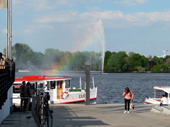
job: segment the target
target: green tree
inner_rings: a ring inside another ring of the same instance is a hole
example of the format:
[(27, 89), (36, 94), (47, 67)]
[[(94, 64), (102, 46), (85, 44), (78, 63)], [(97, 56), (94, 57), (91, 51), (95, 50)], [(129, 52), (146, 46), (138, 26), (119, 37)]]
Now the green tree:
[(116, 55), (120, 55), (123, 59), (128, 56), (125, 51), (120, 51), (116, 53), (118, 54)]
[(156, 55), (155, 57), (154, 55), (153, 60), (156, 64), (157, 65), (158, 65), (162, 64), (163, 58), (158, 58)]
[(154, 65), (152, 69), (151, 67), (151, 72), (154, 73), (160, 73), (161, 67), (160, 65)]
[(19, 62), (20, 56), (24, 54), (26, 54), (30, 52), (34, 52), (33, 51), (27, 44), (17, 43), (13, 46), (12, 47), (12, 55), (14, 58), (15, 62)]
[(112, 69), (113, 72), (123, 72), (123, 68), (124, 62), (123, 58), (119, 55), (115, 54), (112, 54), (109, 58), (108, 62), (108, 66)]
[(143, 64), (143, 60), (141, 55), (139, 54), (134, 54), (130, 59), (130, 61), (132, 65), (133, 71), (137, 71), (137, 67), (140, 66), (144, 65)]

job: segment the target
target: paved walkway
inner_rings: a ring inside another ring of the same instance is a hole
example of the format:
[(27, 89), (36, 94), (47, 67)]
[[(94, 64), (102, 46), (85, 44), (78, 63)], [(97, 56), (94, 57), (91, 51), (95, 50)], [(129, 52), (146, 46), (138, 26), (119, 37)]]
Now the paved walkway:
[(54, 119), (54, 127), (170, 127), (170, 117), (165, 115), (166, 114), (159, 114), (151, 112), (150, 109), (153, 105), (147, 105), (143, 104), (139, 105), (135, 105), (135, 109), (131, 110), (129, 114), (124, 114), (124, 104), (109, 104), (89, 105), (70, 104), (68, 105), (63, 105), (51, 106), (51, 107), (54, 111), (53, 115)]
[[(95, 105), (73, 104), (63, 104), (61, 105), (51, 105), (50, 108), (54, 111), (53, 116), (53, 127), (170, 127), (170, 116), (168, 116), (164, 114), (154, 113), (150, 111), (151, 105), (140, 104), (136, 104), (134, 110), (130, 110), (130, 114), (124, 114), (124, 104), (99, 104)], [(13, 126), (18, 127), (20, 126), (25, 127), (36, 127), (36, 124), (33, 118), (28, 119), (25, 117), (32, 116), (30, 111), (26, 113), (23, 112), (14, 112), (13, 114), (8, 116), (5, 120), (0, 126), (1, 127), (8, 127), (6, 126), (15, 127)]]
[(32, 118), (32, 116), (31, 111), (27, 111), (29, 112), (13, 112), (11, 116), (10, 114), (0, 125), (0, 127), (37, 127), (36, 121), (35, 123), (33, 116)]

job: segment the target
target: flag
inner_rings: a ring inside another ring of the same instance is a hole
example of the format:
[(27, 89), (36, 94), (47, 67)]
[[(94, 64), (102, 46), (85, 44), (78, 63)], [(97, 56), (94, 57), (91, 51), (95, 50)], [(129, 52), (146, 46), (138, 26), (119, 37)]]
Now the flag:
[(167, 52), (169, 51), (168, 49)]
[(4, 9), (7, 8), (7, 0), (0, 0), (0, 9)]

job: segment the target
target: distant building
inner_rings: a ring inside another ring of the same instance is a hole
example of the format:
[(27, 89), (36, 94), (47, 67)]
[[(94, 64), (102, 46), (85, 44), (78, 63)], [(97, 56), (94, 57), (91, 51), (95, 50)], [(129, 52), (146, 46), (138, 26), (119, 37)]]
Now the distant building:
[(159, 58), (165, 58), (166, 56), (170, 56), (170, 54), (165, 54), (161, 56), (156, 56)]

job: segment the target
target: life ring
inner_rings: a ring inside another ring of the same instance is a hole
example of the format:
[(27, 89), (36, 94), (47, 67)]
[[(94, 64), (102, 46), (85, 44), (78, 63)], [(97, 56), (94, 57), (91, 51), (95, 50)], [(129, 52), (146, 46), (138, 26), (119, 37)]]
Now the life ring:
[(61, 94), (61, 98), (64, 99), (68, 98), (69, 96), (68, 92), (64, 92)]

